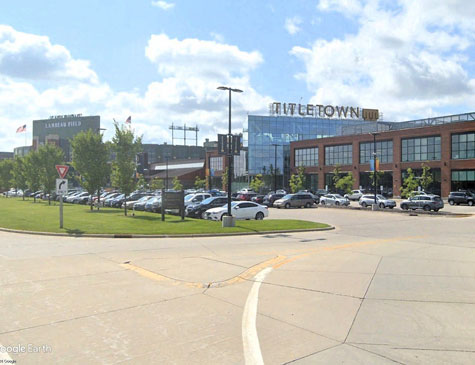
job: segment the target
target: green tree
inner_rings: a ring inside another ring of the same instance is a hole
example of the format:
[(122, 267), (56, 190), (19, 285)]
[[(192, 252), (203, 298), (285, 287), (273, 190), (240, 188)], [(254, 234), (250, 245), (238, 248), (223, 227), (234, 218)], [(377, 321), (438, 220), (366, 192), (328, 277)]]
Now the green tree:
[(341, 190), (345, 193), (351, 193), (355, 180), (353, 175), (350, 171), (344, 176), (339, 178), (335, 186), (337, 189)]
[[(114, 123), (115, 130), (115, 134), (112, 140), (112, 148), (116, 154), (116, 158), (112, 165), (112, 183), (125, 195), (125, 199), (134, 190), (136, 185), (135, 178), (135, 164), (136, 154), (141, 150), (141, 137), (135, 137), (133, 131), (123, 126), (119, 127), (118, 123)], [(127, 215), (127, 205), (124, 203), (124, 214)]]
[(371, 182), (372, 190), (370, 191), (374, 192), (374, 186), (376, 186), (376, 190), (378, 190), (378, 182), (383, 178), (384, 174), (384, 172), (382, 171), (376, 171), (376, 181), (374, 184), (374, 176), (375, 172), (373, 171), (372, 170), (369, 174), (369, 177)]
[(12, 182), (14, 186), (17, 190), (20, 189), (23, 191), (23, 201), (25, 198), (25, 191), (28, 187), (26, 178), (25, 163), (25, 158), (23, 157), (15, 157), (13, 165), (12, 174)]
[(292, 174), (289, 183), (291, 190), (292, 193), (296, 193), (300, 190), (304, 189), (305, 176), (304, 173), (305, 170), (303, 166), (298, 167), (298, 173), (296, 174)]
[(0, 190), (9, 190), (12, 186), (14, 163), (15, 162), (11, 159), (7, 159), (0, 161)]
[(204, 189), (206, 185), (206, 179), (202, 179), (198, 176), (195, 177), (194, 187), (197, 189)]
[(149, 186), (149, 185), (146, 179), (145, 179), (143, 174), (139, 174), (139, 176), (137, 182), (137, 187), (141, 190), (148, 190)]
[[(92, 195), (96, 192), (98, 199), (98, 207), (100, 203), (100, 191), (102, 187), (106, 185), (110, 175), (110, 167), (108, 163), (109, 152), (107, 146), (102, 139), (102, 135), (95, 133), (91, 130), (87, 130), (77, 134), (71, 142), (73, 163), (72, 164), (74, 168), (80, 176), (80, 184), (86, 189), (88, 193)], [(93, 209), (92, 198), (90, 208)]]
[(337, 186), (338, 182), (342, 177), (341, 167), (340, 165), (336, 165), (333, 171), (333, 175), (332, 179), (335, 187)]
[(38, 155), (40, 175), (40, 182), (44, 189), (44, 192), (48, 194), (48, 200), (49, 206), (51, 203), (51, 193), (55, 190), (56, 186), (56, 179), (58, 178), (58, 174), (56, 169), (56, 165), (63, 164), (64, 160), (64, 155), (62, 150), (58, 147), (54, 145), (50, 144), (42, 145), (38, 150)]
[(179, 191), (183, 190), (183, 186), (178, 178), (178, 177), (175, 176), (172, 182), (173, 186), (173, 188), (175, 191)]
[(263, 186), (264, 186), (264, 182), (262, 179), (262, 174), (257, 174), (257, 175), (253, 177), (251, 182), (249, 185), (252, 190), (258, 193), (259, 193)]
[(159, 190), (164, 189), (165, 185), (163, 179), (155, 178), (151, 180), (150, 187), (153, 190)]
[[(39, 190), (41, 186), (40, 164), (39, 155), (37, 151), (32, 151), (27, 155), (25, 157), (25, 172), (26, 180), (28, 187), (33, 193)], [(34, 196), (34, 203), (36, 203), (36, 196)]]
[(422, 164), (422, 174), (420, 180), (420, 184), (423, 190), (426, 191), (427, 191), (429, 187), (432, 183), (433, 182), (433, 178), (430, 167), (428, 165), (424, 164)]
[(228, 173), (228, 167), (226, 167), (226, 168), (223, 172), (221, 177), (222, 181), (222, 189), (223, 191), (227, 191)]
[(417, 180), (411, 168), (407, 168), (406, 175), (403, 182), (403, 186), (400, 189), (401, 193), (401, 197), (405, 198), (410, 197), (412, 196), (414, 191), (418, 188), (419, 185)]

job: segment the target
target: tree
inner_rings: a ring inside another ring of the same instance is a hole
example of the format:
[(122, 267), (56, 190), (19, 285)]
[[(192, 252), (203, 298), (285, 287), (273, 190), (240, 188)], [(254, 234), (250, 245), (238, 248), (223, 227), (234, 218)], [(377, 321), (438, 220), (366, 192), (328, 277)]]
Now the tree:
[(432, 183), (433, 182), (433, 178), (430, 167), (428, 165), (424, 164), (422, 164), (422, 174), (420, 180), (420, 184), (423, 190), (426, 191), (427, 191), (429, 187)]
[[(39, 155), (37, 151), (32, 151), (27, 155), (25, 157), (25, 171), (26, 181), (29, 189), (34, 193), (40, 189), (41, 184), (40, 167), (39, 169), (40, 164)], [(36, 196), (34, 196), (34, 203), (36, 203)]]
[[(377, 190), (378, 182), (379, 180), (380, 182), (384, 175), (384, 172), (382, 171), (376, 171), (376, 180), (375, 182), (374, 177), (375, 172), (373, 171), (372, 171), (368, 174), (371, 182), (372, 189), (373, 193), (376, 185), (376, 191)], [(376, 184), (375, 183), (376, 181)]]
[(304, 189), (304, 185), (305, 177), (304, 172), (305, 170), (303, 166), (298, 167), (298, 173), (296, 174), (292, 174), (289, 183), (291, 190), (292, 193), (296, 193), (300, 190)]
[(338, 183), (338, 182), (342, 176), (341, 167), (340, 165), (336, 165), (333, 171), (333, 176), (332, 178), (335, 188)]
[(58, 178), (57, 170), (55, 166), (63, 163), (64, 159), (64, 155), (62, 150), (55, 145), (49, 144), (41, 146), (38, 150), (38, 154), (40, 178), (40, 182), (44, 189), (44, 192), (48, 194), (48, 200), (49, 206), (51, 203), (51, 192), (55, 189), (56, 185), (56, 178)]
[[(135, 160), (136, 154), (141, 150), (141, 137), (135, 137), (133, 131), (123, 126), (121, 127), (116, 123), (114, 123), (115, 131), (115, 135), (112, 140), (112, 147), (116, 154), (116, 158), (112, 165), (112, 181), (113, 185), (119, 188), (121, 192), (125, 195), (125, 199), (134, 190), (136, 185), (135, 180)], [(124, 203), (124, 214), (127, 215), (127, 205)]]
[(13, 165), (12, 174), (12, 182), (14, 186), (17, 190), (20, 189), (23, 191), (23, 201), (25, 198), (25, 191), (28, 187), (26, 178), (25, 165), (25, 158), (23, 157), (15, 157)]
[(249, 185), (252, 190), (259, 193), (261, 189), (264, 185), (264, 183), (262, 179), (262, 174), (256, 174), (258, 175), (254, 176), (250, 184)]
[(143, 174), (139, 174), (139, 177), (137, 181), (137, 187), (142, 190), (148, 190), (149, 186), (149, 185), (144, 177), (144, 175)]
[(10, 159), (6, 159), (1, 161), (0, 162), (0, 190), (6, 190), (10, 189), (12, 183), (13, 175), (14, 162)]
[(163, 179), (155, 178), (151, 181), (150, 186), (150, 188), (153, 190), (159, 190), (163, 189), (165, 185)]
[(179, 191), (183, 190), (183, 186), (178, 178), (178, 177), (175, 176), (172, 182), (173, 186), (173, 188), (175, 191)]
[(406, 198), (412, 196), (414, 191), (416, 190), (419, 185), (417, 180), (411, 168), (408, 168), (406, 172), (406, 177), (404, 178), (403, 185), (400, 189), (401, 193), (401, 197)]
[(227, 191), (228, 174), (228, 167), (226, 167), (222, 174), (222, 189), (223, 191)]
[(202, 179), (198, 176), (195, 177), (194, 187), (197, 189), (204, 189), (206, 185), (206, 179)]
[(351, 193), (354, 183), (355, 180), (353, 174), (349, 171), (344, 177), (340, 177), (335, 185), (336, 188), (345, 192), (346, 193)]
[[(97, 191), (98, 203), (98, 207), (100, 202), (100, 191), (102, 187), (106, 185), (110, 175), (110, 167), (108, 163), (109, 152), (107, 146), (102, 140), (102, 135), (95, 133), (91, 130), (87, 130), (77, 134), (71, 142), (73, 160), (72, 164), (74, 168), (80, 175), (80, 184), (86, 189), (88, 193), (92, 195)], [(90, 208), (93, 209), (92, 198)]]

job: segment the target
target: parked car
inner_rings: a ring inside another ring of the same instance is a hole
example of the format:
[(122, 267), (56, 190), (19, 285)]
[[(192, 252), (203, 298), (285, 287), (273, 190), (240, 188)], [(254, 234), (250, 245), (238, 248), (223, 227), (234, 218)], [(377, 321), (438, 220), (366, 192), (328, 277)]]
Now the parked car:
[(145, 205), (145, 211), (158, 213), (160, 211), (161, 207), (161, 196), (155, 196), (147, 201)]
[(208, 198), (212, 196), (211, 195), (210, 193), (197, 193), (195, 194), (190, 194), (185, 196), (184, 201), (185, 209), (188, 205), (192, 204), (196, 204), (199, 203)]
[(443, 208), (444, 206), (443, 200), (437, 195), (420, 195), (414, 196), (408, 199), (401, 202), (400, 206), (402, 210), (406, 210), (413, 209), (411, 210), (422, 209), (425, 211), (429, 211), (433, 210), (436, 212)]
[(288, 194), (280, 199), (276, 200), (273, 205), (278, 208), (304, 207), (308, 208), (312, 207), (314, 203), (314, 198), (312, 194), (306, 193), (298, 193), (296, 194)]
[(301, 190), (297, 192), (300, 193), (305, 193), (311, 195), (313, 199), (315, 204), (319, 204), (320, 200), (320, 197), (312, 192), (311, 190)]
[(113, 193), (109, 195), (103, 200), (103, 206), (108, 207), (112, 206), (111, 205), (112, 200), (116, 198), (117, 196), (122, 195), (119, 193)]
[(74, 198), (75, 198), (84, 192), (78, 191), (73, 193), (72, 193), (68, 195), (67, 195), (65, 199), (63, 197), (63, 201), (67, 202), (68, 203), (73, 203)]
[[(376, 204), (381, 208), (388, 208), (392, 209), (396, 206), (396, 202), (394, 200), (388, 199), (382, 195), (377, 193), (376, 198)], [(375, 204), (374, 193), (373, 195), (369, 194), (367, 194), (362, 196), (359, 200), (359, 205), (365, 208), (366, 207)]]
[(125, 194), (120, 194), (115, 197), (116, 198), (111, 199), (108, 205), (108, 206), (113, 207), (120, 208), (122, 204), (125, 199)]
[(357, 201), (365, 194), (364, 190), (352, 190), (352, 192), (348, 194), (346, 194), (343, 196), (347, 198), (350, 200)]
[(328, 191), (324, 189), (318, 189), (315, 193), (315, 195), (319, 197), (320, 198), (325, 195), (329, 194), (329, 191)]
[(472, 207), (475, 203), (475, 194), (471, 193), (467, 191), (460, 191), (458, 192), (450, 192), (448, 199), (448, 203), (451, 205), (467, 204)]
[(246, 193), (241, 193), (237, 196), (237, 200), (240, 201), (252, 201), (250, 200), (258, 194), (254, 192), (244, 192)]
[[(252, 219), (261, 220), (268, 216), (268, 207), (252, 202), (244, 201), (239, 202), (231, 202), (231, 215), (237, 219)], [(213, 220), (222, 220), (227, 214), (228, 207), (226, 203), (224, 206), (210, 209), (206, 211), (206, 219)]]
[(266, 195), (262, 203), (264, 205), (269, 206), (267, 207), (272, 207), (275, 201), (285, 196), (287, 194), (281, 193), (270, 193)]
[(350, 204), (350, 200), (344, 197), (339, 194), (326, 194), (320, 198), (320, 203), (323, 205), (349, 206)]
[(255, 202), (259, 204), (262, 204), (265, 197), (265, 195), (257, 195), (253, 197), (252, 196), (251, 201)]
[(210, 197), (197, 204), (191, 204), (186, 207), (185, 213), (188, 217), (197, 218), (201, 218), (206, 219), (206, 211), (212, 208), (218, 207), (222, 207), (222, 206), (227, 204), (227, 197), (223, 196), (218, 196), (214, 197)]
[(157, 196), (149, 195), (148, 195), (143, 197), (137, 201), (132, 205), (132, 209), (136, 210), (137, 211), (143, 211), (145, 210), (145, 206), (149, 200), (156, 197)]

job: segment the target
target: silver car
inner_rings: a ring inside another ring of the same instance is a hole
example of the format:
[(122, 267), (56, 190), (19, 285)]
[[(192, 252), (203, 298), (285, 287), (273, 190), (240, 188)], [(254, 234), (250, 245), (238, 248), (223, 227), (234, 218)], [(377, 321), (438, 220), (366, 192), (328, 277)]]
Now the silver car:
[(349, 199), (350, 200), (358, 201), (361, 197), (365, 194), (363, 190), (352, 190), (351, 193), (347, 194), (344, 195), (344, 197)]
[(414, 210), (418, 209), (422, 209), (426, 211), (434, 210), (436, 212), (443, 208), (444, 206), (443, 200), (439, 196), (435, 195), (420, 195), (411, 197), (407, 200), (402, 201), (400, 204), (401, 210), (407, 210), (411, 209)]
[(342, 196), (338, 194), (326, 194), (320, 198), (320, 204), (323, 205), (349, 206), (351, 204), (350, 203), (349, 199)]
[[(388, 208), (392, 209), (396, 206), (396, 202), (394, 200), (388, 199), (382, 195), (378, 194), (376, 196), (376, 204), (378, 204), (379, 208), (383, 209), (384, 208)], [(374, 195), (375, 194), (366, 194), (361, 197), (359, 201), (359, 205), (363, 207), (371, 206), (371, 205), (375, 204)]]

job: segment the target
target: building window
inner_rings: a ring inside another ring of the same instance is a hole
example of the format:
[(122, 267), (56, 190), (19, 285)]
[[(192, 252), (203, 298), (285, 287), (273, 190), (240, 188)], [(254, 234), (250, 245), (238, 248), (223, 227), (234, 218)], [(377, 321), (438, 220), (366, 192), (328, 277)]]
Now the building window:
[(467, 181), (470, 182), (474, 182), (475, 180), (475, 170), (453, 170), (451, 174), (452, 174), (452, 181), (455, 182), (463, 182)]
[(297, 167), (304, 166), (302, 167), (313, 166), (318, 166), (318, 147), (313, 147), (315, 148), (311, 148), (295, 149), (294, 152), (295, 166)]
[(434, 137), (412, 138), (406, 139), (402, 139), (402, 162), (422, 161), (435, 160), (441, 160), (441, 140), (440, 136), (432, 136)]
[(348, 143), (347, 145), (325, 146), (325, 165), (352, 165), (352, 145)]
[[(376, 150), (377, 156), (381, 164), (382, 163), (393, 163), (393, 140), (388, 140), (386, 141), (376, 141)], [(374, 148), (374, 142), (364, 142), (360, 144), (360, 164), (365, 164), (369, 163), (373, 156)]]
[(471, 133), (456, 134), (452, 134), (452, 159), (470, 159), (475, 158), (475, 132), (469, 132)]
[(223, 157), (210, 157), (210, 169), (216, 171), (223, 171)]

